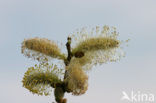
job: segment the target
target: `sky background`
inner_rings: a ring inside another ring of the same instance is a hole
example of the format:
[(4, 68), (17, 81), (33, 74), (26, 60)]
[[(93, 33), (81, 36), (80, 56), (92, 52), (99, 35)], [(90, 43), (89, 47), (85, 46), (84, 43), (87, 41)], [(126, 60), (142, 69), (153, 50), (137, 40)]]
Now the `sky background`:
[(79, 96), (72, 96), (71, 94), (67, 94), (64, 96), (68, 99), (68, 103), (129, 103), (126, 101), (121, 101), (122, 91), (129, 93), (133, 90), (136, 91), (140, 91), (144, 93), (152, 93), (156, 95), (156, 45), (156, 0), (0, 0), (0, 92), (0, 103), (50, 103), (55, 100), (53, 95), (47, 97), (34, 95), (26, 89), (22, 87), (22, 78), (28, 67), (32, 66), (36, 63), (29, 59), (24, 57), (21, 53), (21, 43), (25, 38), (38, 37), (43, 37), (64, 43), (66, 42), (66, 37), (78, 28), (81, 28), (85, 26), (89, 26), (94, 27), (97, 25), (107, 25), (116, 27), (120, 34), (120, 39), (123, 40), (131, 39), (128, 47), (125, 47), (124, 51), (126, 51), (126, 57), (121, 59), (121, 61), (114, 63), (109, 63), (98, 66), (92, 70), (89, 74), (89, 86), (88, 90), (85, 95)]

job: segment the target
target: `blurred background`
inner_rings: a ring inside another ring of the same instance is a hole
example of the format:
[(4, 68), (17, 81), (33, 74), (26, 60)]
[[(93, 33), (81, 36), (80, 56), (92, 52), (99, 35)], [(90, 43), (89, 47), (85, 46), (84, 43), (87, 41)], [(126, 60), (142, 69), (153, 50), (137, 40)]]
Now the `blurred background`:
[(67, 94), (64, 96), (68, 99), (68, 103), (130, 103), (127, 101), (121, 101), (122, 91), (129, 93), (133, 90), (136, 91), (140, 91), (144, 93), (152, 93), (156, 95), (156, 45), (155, 47), (156, 41), (156, 1), (154, 0), (0, 0), (0, 92), (0, 103), (51, 103), (55, 100), (53, 94), (47, 97), (34, 95), (26, 89), (22, 87), (22, 79), (28, 67), (33, 66), (36, 62), (24, 57), (21, 53), (21, 45), (22, 41), (26, 38), (37, 37), (43, 37), (60, 42), (64, 44), (66, 43), (66, 37), (78, 28), (81, 28), (85, 26), (89, 26), (94, 27), (97, 25), (101, 26), (105, 25), (114, 26), (116, 27), (120, 34), (120, 40), (124, 40), (131, 39), (128, 43), (129, 46), (124, 48), (124, 50), (126, 53), (126, 57), (121, 59), (119, 62), (103, 64), (102, 66), (98, 66), (94, 68), (89, 74), (89, 86), (88, 90), (85, 95), (79, 96), (72, 96), (71, 94)]

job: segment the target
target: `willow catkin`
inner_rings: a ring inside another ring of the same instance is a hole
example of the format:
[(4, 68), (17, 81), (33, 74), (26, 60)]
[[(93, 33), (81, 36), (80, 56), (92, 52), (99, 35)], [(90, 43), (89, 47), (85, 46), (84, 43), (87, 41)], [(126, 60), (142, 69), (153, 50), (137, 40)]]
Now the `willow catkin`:
[(24, 76), (22, 81), (23, 83), (23, 87), (27, 88), (29, 91), (35, 94), (42, 95), (49, 95), (51, 92), (51, 86), (53, 86), (57, 83), (61, 83), (62, 82), (60, 77), (61, 73), (61, 71), (55, 66), (50, 65), (46, 64), (40, 64), (39, 66), (35, 65), (37, 66), (33, 67), (28, 68), (28, 69)]
[[(113, 62), (119, 60), (120, 60), (120, 58), (124, 56), (124, 53), (121, 47), (122, 42), (117, 38), (119, 34), (116, 30), (116, 28), (115, 27), (103, 26), (103, 28), (100, 28), (98, 25), (96, 28), (91, 30), (92, 31), (87, 31), (87, 28), (83, 28), (72, 35), (73, 40), (74, 39), (73, 43), (74, 43), (72, 50), (72, 54), (76, 57), (72, 58), (71, 62), (76, 62), (80, 64), (82, 66), (83, 70), (91, 70), (91, 69), (94, 65), (101, 64), (109, 62)], [(78, 58), (80, 57), (75, 56), (75, 54), (80, 53), (84, 53), (82, 57)]]
[(112, 48), (118, 47), (119, 43), (119, 41), (111, 38), (105, 37), (97, 37), (95, 38), (89, 38), (82, 42), (81, 42), (72, 50), (73, 54), (74, 54), (79, 51), (84, 52), (84, 53), (88, 51), (102, 50), (106, 50)]
[(85, 93), (88, 88), (88, 77), (82, 69), (80, 64), (75, 63), (71, 63), (70, 65), (66, 67), (67, 71), (67, 75), (65, 81), (66, 83), (67, 81), (68, 86), (67, 84), (67, 88), (71, 91), (73, 95), (80, 95)]
[(47, 57), (45, 56), (49, 56), (54, 58), (63, 59), (65, 58), (63, 54), (61, 54), (61, 52), (56, 43), (47, 39), (43, 38), (29, 38), (31, 39), (27, 39), (22, 42), (22, 53), (28, 57), (36, 59), (40, 61), (40, 60), (44, 60), (45, 59), (46, 61)]

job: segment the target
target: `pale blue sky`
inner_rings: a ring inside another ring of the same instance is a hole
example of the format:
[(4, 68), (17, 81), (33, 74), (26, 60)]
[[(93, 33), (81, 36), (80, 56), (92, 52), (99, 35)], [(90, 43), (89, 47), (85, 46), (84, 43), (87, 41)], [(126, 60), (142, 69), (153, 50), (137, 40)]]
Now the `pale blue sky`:
[(29, 91), (22, 87), (21, 81), (25, 72), (27, 68), (35, 64), (35, 62), (26, 58), (20, 53), (21, 51), (20, 49), (21, 43), (25, 38), (36, 37), (44, 37), (53, 40), (59, 41), (65, 43), (66, 41), (66, 37), (76, 29), (86, 26), (107, 25), (111, 26), (115, 26), (120, 33), (120, 39), (131, 39), (129, 46), (124, 49), (126, 52), (126, 57), (120, 61), (116, 63), (110, 63), (99, 66), (95, 68), (90, 72), (89, 77), (89, 88), (86, 94), (78, 97), (68, 94), (64, 97), (68, 98), (69, 103), (126, 103), (120, 100), (122, 91), (125, 90), (125, 91), (138, 90), (145, 92), (150, 92), (156, 94), (156, 53), (155, 55), (156, 49), (155, 42), (156, 36), (156, 0), (0, 0), (0, 69), (0, 88), (1, 92), (0, 95), (0, 103), (51, 103), (54, 99), (53, 95), (46, 97), (42, 96), (32, 95)]

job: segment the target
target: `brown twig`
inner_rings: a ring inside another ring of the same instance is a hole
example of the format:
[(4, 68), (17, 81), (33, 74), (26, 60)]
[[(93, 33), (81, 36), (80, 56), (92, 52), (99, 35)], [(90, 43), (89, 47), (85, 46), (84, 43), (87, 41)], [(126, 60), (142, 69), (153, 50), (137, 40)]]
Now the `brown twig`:
[[(64, 97), (63, 96), (65, 92), (70, 92), (67, 87), (67, 83), (63, 82), (63, 83), (57, 85), (56, 83), (54, 94), (55, 94), (55, 98), (57, 102), (58, 103), (66, 103), (67, 100), (62, 98)], [(71, 47), (71, 38), (69, 37), (68, 36), (66, 46), (68, 54), (67, 59), (64, 60), (65, 65), (68, 66), (73, 55), (72, 56)], [(67, 70), (65, 70), (64, 79), (65, 80), (67, 76)], [(59, 95), (62, 95), (60, 98)]]

